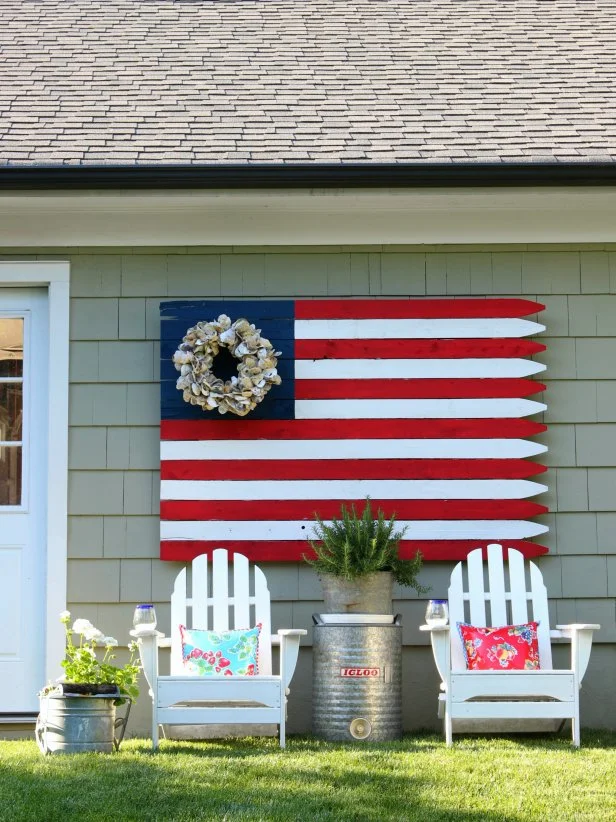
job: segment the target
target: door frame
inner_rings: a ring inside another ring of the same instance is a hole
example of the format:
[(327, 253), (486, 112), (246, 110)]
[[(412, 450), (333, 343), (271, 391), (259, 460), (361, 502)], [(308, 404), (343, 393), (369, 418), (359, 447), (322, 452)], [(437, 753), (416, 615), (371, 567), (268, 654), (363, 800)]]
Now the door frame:
[(70, 268), (69, 261), (0, 261), (0, 288), (15, 287), (46, 287), (48, 296), (49, 336), (49, 356), (48, 363), (49, 385), (47, 416), (48, 421), (47, 500), (45, 587), (46, 594), (45, 617), (45, 679), (55, 679), (61, 672), (60, 663), (64, 656), (65, 639), (64, 628), (59, 619), (59, 613), (66, 609), (67, 581), (68, 464), (69, 337), (69, 302)]

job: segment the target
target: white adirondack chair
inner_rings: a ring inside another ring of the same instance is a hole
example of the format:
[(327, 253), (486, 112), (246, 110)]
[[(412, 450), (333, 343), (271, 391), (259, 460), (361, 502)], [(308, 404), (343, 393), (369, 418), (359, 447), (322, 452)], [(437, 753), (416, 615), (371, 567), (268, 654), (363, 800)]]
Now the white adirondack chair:
[[(250, 564), (245, 556), (235, 553), (230, 564), (227, 549), (215, 549), (210, 562), (205, 554), (192, 561), (191, 588), (189, 593), (186, 567), (177, 575), (171, 599), (171, 638), (166, 638), (158, 631), (130, 633), (138, 638), (143, 668), (152, 700), (152, 740), (154, 750), (158, 747), (159, 725), (254, 724), (278, 724), (280, 747), (285, 748), (285, 729), (287, 698), (299, 651), (300, 637), (308, 632), (302, 629), (279, 630), (275, 636), (271, 636), (270, 596), (265, 576), (258, 566)], [(258, 675), (237, 677), (188, 675), (183, 665), (180, 625), (207, 630), (221, 631), (254, 627), (258, 623), (262, 624), (258, 649)], [(171, 647), (170, 676), (159, 675), (157, 650), (162, 647)], [(280, 645), (280, 674), (272, 674), (272, 644)], [(231, 576), (232, 592), (228, 591)]]
[[(571, 719), (573, 743), (576, 748), (580, 743), (579, 712), (579, 689), (590, 658), (593, 632), (601, 627), (595, 624), (558, 625), (551, 632), (549, 624), (547, 592), (539, 568), (532, 562), (526, 563), (522, 554), (514, 549), (508, 549), (508, 571), (504, 566), (502, 545), (488, 545), (488, 570), (485, 578), (481, 548), (470, 551), (466, 562), (457, 563), (452, 573), (449, 590), (450, 626), (421, 626), (421, 631), (430, 631), (435, 662), (442, 681), (438, 715), (444, 718), (446, 742), (450, 746), (456, 723), (469, 730), (468, 720), (475, 721), (480, 731), (538, 730), (527, 723), (516, 728), (503, 726), (502, 720), (518, 720)], [(457, 629), (458, 621), (482, 627), (522, 624), (537, 620), (540, 669), (528, 671), (485, 671), (467, 670), (462, 642)], [(571, 641), (571, 667), (567, 669), (552, 669), (551, 637)]]

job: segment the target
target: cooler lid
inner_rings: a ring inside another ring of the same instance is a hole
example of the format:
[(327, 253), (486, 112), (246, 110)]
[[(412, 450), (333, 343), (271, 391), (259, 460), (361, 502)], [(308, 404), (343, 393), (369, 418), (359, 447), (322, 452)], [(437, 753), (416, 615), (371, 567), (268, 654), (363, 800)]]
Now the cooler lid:
[(313, 617), (315, 624), (334, 625), (355, 625), (362, 624), (379, 625), (377, 624), (389, 625), (394, 624), (396, 617), (392, 614), (354, 613), (325, 613), (321, 614), (314, 614)]

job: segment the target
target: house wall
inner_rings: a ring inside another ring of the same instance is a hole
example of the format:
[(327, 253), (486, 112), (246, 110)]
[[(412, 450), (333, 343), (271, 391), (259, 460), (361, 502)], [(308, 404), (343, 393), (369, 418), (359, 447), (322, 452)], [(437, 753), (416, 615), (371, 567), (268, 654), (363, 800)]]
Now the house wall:
[[(527, 296), (547, 304), (539, 320), (548, 327), (542, 338), (549, 348), (538, 358), (547, 364), (546, 433), (549, 493), (539, 498), (553, 512), (543, 518), (551, 530), (542, 540), (551, 553), (537, 560), (549, 590), (552, 623), (601, 622), (581, 698), (583, 725), (616, 728), (616, 493), (616, 246), (489, 246), (485, 247), (372, 246), (368, 247), (53, 249), (52, 253), (8, 249), (3, 259), (70, 259), (71, 270), (68, 608), (77, 616), (86, 617), (122, 641), (129, 634), (135, 602), (154, 601), (162, 631), (169, 628), (168, 596), (179, 564), (159, 562), (158, 484), (159, 404), (159, 300), (193, 298), (468, 295)], [(311, 569), (295, 564), (268, 564), (265, 568), (272, 594), (274, 627), (309, 628), (293, 684), (289, 714), (289, 732), (309, 731), (311, 679), (311, 614), (320, 610), (320, 587)], [(404, 643), (404, 728), (436, 727), (437, 678), (427, 638), (418, 632), (426, 602), (403, 589), (396, 591), (396, 610), (402, 615)], [(430, 596), (445, 597), (452, 563), (426, 563), (420, 579), (432, 588)], [(148, 700), (144, 692), (131, 717), (131, 734), (146, 735), (149, 727)], [(565, 664), (565, 648), (555, 654)]]

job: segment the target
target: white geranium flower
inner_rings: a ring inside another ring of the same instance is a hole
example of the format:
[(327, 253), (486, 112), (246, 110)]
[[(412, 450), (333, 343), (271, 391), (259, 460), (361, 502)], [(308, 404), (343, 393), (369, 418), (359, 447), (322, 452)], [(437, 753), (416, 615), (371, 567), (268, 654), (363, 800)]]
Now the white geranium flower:
[(90, 621), (85, 619), (76, 619), (72, 627), (72, 632), (79, 634), (85, 634), (86, 631), (94, 627)]
[(97, 641), (101, 640), (104, 636), (103, 632), (93, 626), (89, 627), (82, 633), (87, 641)]
[(61, 622), (68, 623), (68, 620), (69, 622), (71, 616), (70, 611), (66, 610), (65, 610), (60, 613), (60, 618)]
[(103, 636), (99, 642), (107, 648), (116, 647), (118, 646), (118, 640), (111, 636)]

